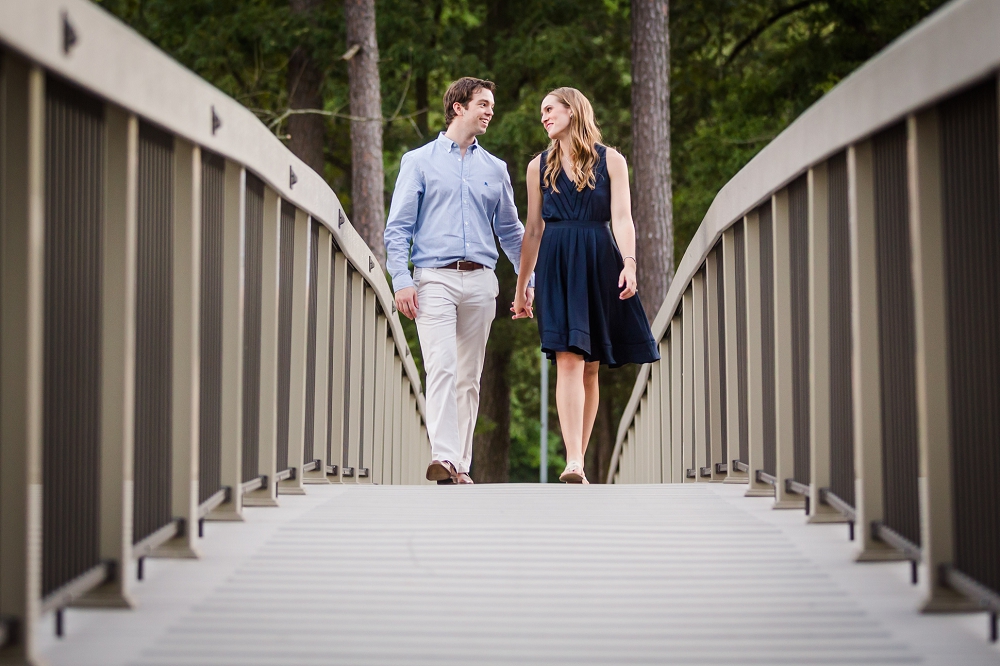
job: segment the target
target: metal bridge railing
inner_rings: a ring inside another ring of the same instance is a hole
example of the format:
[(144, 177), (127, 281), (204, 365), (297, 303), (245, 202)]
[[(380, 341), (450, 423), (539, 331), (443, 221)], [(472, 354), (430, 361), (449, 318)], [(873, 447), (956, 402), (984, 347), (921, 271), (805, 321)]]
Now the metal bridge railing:
[(749, 496), (775, 496), (775, 508), (805, 508), (811, 522), (847, 521), (858, 526), (858, 560), (910, 560), (925, 589), (924, 611), (989, 608), (995, 638), (1000, 595), (1000, 278), (1000, 126), (998, 95), (1000, 4), (990, 0), (956, 0), (935, 13), (845, 80), (786, 129), (719, 192), (684, 256), (654, 326), (663, 360), (642, 368), (621, 424), (608, 482), (624, 483), (717, 482), (747, 484)]
[(130, 590), (146, 556), (197, 557), (202, 520), (240, 520), (243, 506), (276, 506), (281, 494), (302, 494), (305, 483), (420, 483), (430, 455), (418, 377), (383, 273), (325, 182), (289, 152), (249, 111), (176, 63), (87, 0), (0, 3), (0, 385), (0, 663), (34, 663), (34, 639), (41, 614), (71, 605), (130, 607)]

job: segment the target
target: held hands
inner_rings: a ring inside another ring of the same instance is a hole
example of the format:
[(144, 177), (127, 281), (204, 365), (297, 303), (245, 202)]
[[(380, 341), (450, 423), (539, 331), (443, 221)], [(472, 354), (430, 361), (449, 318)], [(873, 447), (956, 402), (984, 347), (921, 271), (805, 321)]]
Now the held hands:
[(533, 311), (534, 289), (529, 287), (522, 292), (517, 293), (510, 309), (513, 314), (511, 319), (533, 318)]
[(620, 274), (619, 278), (618, 285), (622, 290), (619, 296), (620, 300), (626, 300), (634, 296), (637, 292), (636, 269), (635, 260), (631, 257), (625, 257), (624, 262), (624, 267)]
[(395, 292), (395, 301), (397, 309), (403, 315), (412, 320), (417, 316), (418, 308), (418, 301), (417, 292), (415, 287), (406, 287)]

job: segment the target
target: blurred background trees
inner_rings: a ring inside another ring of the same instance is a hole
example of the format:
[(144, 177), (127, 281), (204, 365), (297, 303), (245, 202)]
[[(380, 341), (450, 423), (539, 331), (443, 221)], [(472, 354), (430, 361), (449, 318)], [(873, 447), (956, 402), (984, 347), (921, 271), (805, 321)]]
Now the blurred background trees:
[[(481, 143), (507, 163), (523, 215), (526, 163), (548, 143), (538, 121), (540, 100), (549, 89), (565, 85), (577, 87), (592, 100), (607, 143), (623, 151), (634, 168), (632, 76), (632, 7), (629, 0), (375, 0), (379, 88), (382, 122), (383, 205), (391, 196), (401, 155), (433, 138), (444, 126), (440, 99), (449, 82), (464, 74), (496, 81), (496, 116)], [(669, 68), (670, 178), (672, 188), (673, 259), (676, 265), (718, 189), (806, 108), (871, 56), (942, 4), (942, 0), (675, 0), (669, 3)], [(95, 0), (182, 63), (251, 109), (283, 141), (330, 182), (354, 222), (366, 216), (353, 210), (352, 137), (351, 49), (360, 39), (349, 40), (344, 0)], [(477, 431), (474, 476), (478, 481), (533, 481), (538, 479), (539, 339), (534, 324), (509, 321), (506, 304), (512, 299), (513, 270), (503, 258), (498, 271), (502, 287), (483, 379), (483, 399)], [(593, 482), (605, 478), (620, 414), (631, 392), (635, 369), (602, 370), (602, 405), (588, 455), (587, 472)], [(564, 464), (552, 398), (549, 477), (554, 479)], [(405, 320), (414, 357), (420, 359), (414, 327)], [(668, 3), (644, 0), (641, 8)], [(654, 314), (660, 303), (649, 303), (647, 309)]]

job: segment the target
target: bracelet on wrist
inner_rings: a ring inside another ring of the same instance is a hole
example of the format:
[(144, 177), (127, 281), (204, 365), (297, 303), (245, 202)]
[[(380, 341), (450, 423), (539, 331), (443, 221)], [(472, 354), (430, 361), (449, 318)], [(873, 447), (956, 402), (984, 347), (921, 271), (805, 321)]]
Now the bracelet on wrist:
[(627, 256), (623, 258), (623, 263), (625, 259), (631, 259), (635, 265), (636, 264), (637, 264), (636, 258), (631, 256)]

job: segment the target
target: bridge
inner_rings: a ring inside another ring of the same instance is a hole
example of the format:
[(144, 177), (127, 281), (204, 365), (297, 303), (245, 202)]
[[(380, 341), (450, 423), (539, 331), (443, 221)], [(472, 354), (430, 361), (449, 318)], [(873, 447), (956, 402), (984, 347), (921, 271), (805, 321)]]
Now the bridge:
[(384, 276), (327, 184), (293, 155), (249, 112), (85, 0), (36, 0), (0, 7), (0, 663), (65, 664), (530, 662), (641, 663), (996, 663), (1000, 576), (1000, 287), (993, 265), (1000, 252), (1000, 118), (998, 96), (1000, 6), (992, 0), (955, 0), (906, 34), (807, 110), (720, 191), (692, 241), (653, 325), (663, 360), (642, 368), (623, 418), (606, 486), (422, 487), (429, 455), (420, 382)]

